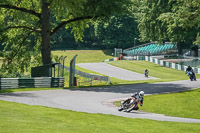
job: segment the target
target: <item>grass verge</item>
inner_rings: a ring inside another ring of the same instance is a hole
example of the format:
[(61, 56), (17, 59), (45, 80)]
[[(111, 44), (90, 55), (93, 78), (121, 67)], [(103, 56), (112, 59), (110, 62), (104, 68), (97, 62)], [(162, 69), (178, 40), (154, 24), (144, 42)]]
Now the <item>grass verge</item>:
[[(144, 106), (140, 107), (141, 112), (142, 111), (155, 113), (168, 115), (169, 116), (173, 116), (189, 118), (195, 118), (200, 119), (200, 111), (199, 113), (200, 107), (200, 96), (199, 98), (200, 92), (200, 88), (198, 89), (193, 90), (177, 93), (165, 94), (153, 95), (149, 95), (144, 97)], [(114, 103), (118, 106), (120, 105), (120, 101)]]
[(0, 99), (0, 133), (95, 133), (128, 133), (133, 132), (137, 133), (141, 132), (150, 133), (170, 133), (174, 132), (179, 133), (199, 133), (200, 129), (199, 124), (191, 123), (166, 122), (158, 121), (143, 119), (134, 119), (115, 116), (111, 115), (95, 114), (91, 114), (71, 111), (53, 108), (44, 107), (40, 106), (32, 106), (23, 104), (1, 101)]

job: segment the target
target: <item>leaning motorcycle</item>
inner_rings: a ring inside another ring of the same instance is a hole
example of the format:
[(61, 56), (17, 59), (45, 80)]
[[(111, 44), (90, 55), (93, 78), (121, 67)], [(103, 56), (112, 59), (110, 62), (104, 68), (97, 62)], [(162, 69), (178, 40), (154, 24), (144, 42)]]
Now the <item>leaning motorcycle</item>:
[(133, 110), (137, 110), (138, 108), (138, 104), (137, 106), (138, 103), (136, 99), (137, 98), (132, 97), (124, 101), (121, 101), (121, 104), (119, 108), (118, 107), (118, 111), (120, 111), (124, 110), (125, 112), (129, 112)]
[(190, 71), (187, 72), (187, 73), (191, 81), (196, 80), (196, 76)]

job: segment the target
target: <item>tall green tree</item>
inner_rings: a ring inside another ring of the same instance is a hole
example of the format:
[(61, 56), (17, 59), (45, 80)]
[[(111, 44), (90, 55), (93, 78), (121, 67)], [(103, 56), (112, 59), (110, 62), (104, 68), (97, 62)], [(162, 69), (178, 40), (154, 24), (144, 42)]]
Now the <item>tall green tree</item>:
[(152, 1), (146, 0), (141, 0), (143, 1), (138, 1), (138, 8), (137, 13), (138, 21), (139, 25), (138, 25), (140, 33), (141, 41), (152, 41), (163, 40), (168, 37), (167, 34), (167, 29), (166, 25), (163, 25), (161, 20), (158, 19), (161, 14), (166, 12), (170, 12), (171, 10), (170, 6), (168, 6), (168, 0), (150, 0)]
[(178, 48), (180, 48), (185, 45), (195, 44), (199, 43), (196, 41), (198, 40), (199, 28), (199, 20), (200, 14), (199, 16), (200, 10), (200, 1), (196, 0), (174, 0), (168, 2), (168, 5), (171, 4), (171, 12), (166, 12), (160, 15), (158, 18), (163, 23), (161, 24), (166, 25), (167, 29), (168, 39), (169, 37), (172, 42), (178, 42)]
[[(8, 64), (14, 63), (14, 60), (23, 58), (22, 62), (30, 61), (31, 57), (27, 51), (33, 49), (40, 48), (42, 57), (42, 61), (43, 65), (51, 63), (51, 49), (50, 44), (52, 35), (56, 34), (63, 26), (67, 29), (70, 28), (73, 33), (76, 40), (82, 40), (83, 33), (84, 29), (88, 27), (88, 23), (93, 22), (99, 20), (106, 20), (114, 14), (127, 14), (131, 12), (131, 0), (93, 0), (0, 0), (0, 35), (1, 33), (0, 41), (4, 40), (3, 43), (5, 46), (5, 48), (9, 48), (11, 51), (7, 56), (8, 60)], [(50, 17), (56, 17), (56, 22), (51, 21)], [(35, 42), (31, 48), (30, 46), (31, 39)], [(27, 52), (27, 55), (23, 54)]]
[(123, 16), (112, 16), (106, 23), (104, 22), (97, 23), (95, 26), (96, 28), (96, 32), (95, 30), (96, 35), (101, 41), (102, 44), (106, 46), (106, 48), (128, 48), (133, 47), (137, 40), (136, 38), (138, 38), (139, 34), (137, 26), (139, 26), (133, 17), (134, 16), (125, 15)]
[(198, 0), (150, 0), (152, 1), (145, 0), (141, 0), (143, 1), (139, 1), (141, 5), (138, 9), (139, 27), (140, 35), (142, 40), (151, 41), (166, 41), (166, 40), (174, 42), (178, 42), (179, 52), (181, 55), (181, 46), (185, 44), (186, 42), (187, 44), (194, 43), (199, 43), (199, 26), (200, 1)]

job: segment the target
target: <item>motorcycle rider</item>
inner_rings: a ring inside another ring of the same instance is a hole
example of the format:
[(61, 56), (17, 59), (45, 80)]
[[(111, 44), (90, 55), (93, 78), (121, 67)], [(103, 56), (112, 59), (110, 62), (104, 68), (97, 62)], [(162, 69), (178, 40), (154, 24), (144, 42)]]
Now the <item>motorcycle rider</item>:
[[(137, 92), (132, 95), (132, 97), (136, 98), (138, 103), (139, 102), (140, 102), (140, 106), (143, 106), (143, 101), (144, 91), (140, 91), (139, 93)], [(135, 109), (136, 110), (140, 109), (139, 108), (138, 105)]]
[(145, 69), (145, 77), (148, 78), (148, 73), (149, 73), (148, 69)]
[[(133, 97), (138, 101), (136, 102), (140, 102), (140, 106), (143, 106), (143, 101), (144, 91), (142, 91), (138, 92), (140, 93), (136, 92), (130, 96)], [(134, 110), (138, 110), (139, 109), (138, 104), (134, 109)], [(123, 102), (124, 103), (131, 99), (131, 98), (128, 99)], [(131, 103), (130, 102), (130, 104), (131, 104)]]
[(187, 73), (191, 71), (193, 71), (192, 67), (189, 65), (186, 70), (186, 74)]
[(186, 72), (188, 75), (189, 77), (189, 72), (192, 72), (192, 74), (194, 78), (195, 82), (196, 80), (196, 76), (194, 72), (194, 71), (190, 65), (189, 65), (186, 70)]

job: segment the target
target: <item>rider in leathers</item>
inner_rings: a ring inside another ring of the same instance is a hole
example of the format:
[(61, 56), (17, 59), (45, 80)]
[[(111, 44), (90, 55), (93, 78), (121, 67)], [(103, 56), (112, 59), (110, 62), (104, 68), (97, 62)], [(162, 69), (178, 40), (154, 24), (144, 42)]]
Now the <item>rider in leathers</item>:
[[(140, 102), (140, 106), (144, 105), (143, 104), (143, 100), (144, 92), (142, 91), (138, 92), (140, 93), (137, 92), (131, 95), (131, 97), (133, 97), (138, 101), (136, 102)], [(134, 109), (134, 110), (138, 110), (139, 109), (138, 104)], [(124, 100), (124, 104), (127, 100), (130, 100), (130, 98), (125, 101)]]
[(186, 70), (186, 72), (188, 75), (189, 76), (188, 72), (192, 72), (194, 79), (195, 80), (196, 80), (196, 76), (194, 72), (194, 71), (190, 65), (189, 65)]
[[(136, 98), (138, 103), (139, 102), (140, 102), (140, 106), (144, 105), (143, 104), (143, 100), (144, 92), (142, 91), (138, 92), (140, 93), (137, 92), (132, 95), (132, 97)], [(136, 110), (140, 109), (139, 108), (138, 105), (135, 109)]]

